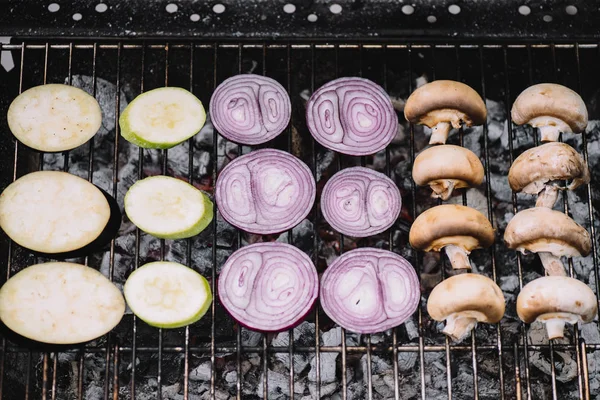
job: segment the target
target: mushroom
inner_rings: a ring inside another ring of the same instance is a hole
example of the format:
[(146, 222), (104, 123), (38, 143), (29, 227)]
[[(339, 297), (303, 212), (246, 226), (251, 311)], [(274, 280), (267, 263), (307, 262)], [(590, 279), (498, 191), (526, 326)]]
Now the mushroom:
[(550, 275), (566, 276), (566, 272), (560, 257), (564, 256), (571, 257), (588, 255), (591, 249), (591, 241), (589, 233), (572, 219), (564, 213), (543, 207), (536, 207), (521, 211), (514, 216), (507, 226), (504, 235), (504, 240), (508, 248), (523, 252), (529, 251), (538, 254), (546, 271)]
[(501, 290), (494, 281), (482, 275), (469, 273), (452, 276), (438, 284), (430, 294), (427, 304), (428, 314), (436, 321), (447, 321), (443, 332), (455, 341), (460, 343), (475, 327), (477, 322), (496, 323), (502, 319), (505, 309), (505, 299)]
[(571, 180), (566, 189), (573, 190), (581, 185), (589, 183), (590, 177), (587, 165), (582, 156), (569, 145), (558, 142), (550, 142), (523, 152), (513, 163), (509, 171), (508, 178), (511, 189), (515, 192), (522, 192), (539, 196), (535, 206), (552, 208), (557, 200), (559, 188), (552, 181), (558, 181)]
[(565, 323), (573, 324), (578, 323), (588, 323), (596, 316), (598, 309), (598, 302), (592, 290), (585, 284), (573, 278), (561, 276), (548, 276), (535, 279), (523, 287), (517, 299), (517, 312), (521, 320), (526, 323), (531, 323), (538, 320), (545, 324), (549, 339), (563, 338)]
[(430, 147), (420, 153), (414, 161), (412, 173), (413, 179), (417, 185), (422, 186), (429, 185), (433, 191), (432, 197), (447, 200), (451, 195), (454, 189), (469, 187), (480, 185), (483, 181), (484, 175), (484, 170), (481, 162), (477, 156), (471, 151), (463, 147), (451, 145), (443, 145)]
[(417, 217), (410, 228), (409, 241), (413, 248), (424, 251), (440, 251), (444, 249), (450, 260), (453, 269), (471, 269), (468, 256), (472, 250), (491, 246), (494, 241), (494, 230), (488, 219), (480, 212), (472, 208), (460, 205), (446, 204), (428, 209)]
[(406, 120), (413, 123), (425, 125), (432, 129), (432, 133), (429, 144), (444, 144), (452, 126), (457, 129), (463, 124), (467, 126), (480, 125), (486, 121), (487, 113), (485, 104), (479, 94), (469, 86), (457, 81), (445, 80), (437, 80), (424, 85), (415, 90), (406, 101), (404, 112)]
[(576, 133), (584, 131), (588, 122), (588, 114), (585, 104), (579, 94), (564, 86), (550, 83), (543, 83), (528, 87), (518, 96), (513, 105), (511, 112), (513, 122), (519, 125), (527, 124), (540, 129), (542, 142), (557, 141), (561, 132)]

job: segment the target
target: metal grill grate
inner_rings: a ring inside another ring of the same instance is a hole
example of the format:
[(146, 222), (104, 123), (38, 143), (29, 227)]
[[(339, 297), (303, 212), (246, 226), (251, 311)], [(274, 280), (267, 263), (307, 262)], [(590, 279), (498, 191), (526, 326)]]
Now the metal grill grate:
[[(247, 331), (236, 326), (216, 300), (206, 318), (190, 327), (169, 331), (149, 328), (130, 314), (106, 337), (79, 347), (33, 347), (4, 330), (0, 355), (0, 398), (143, 398), (152, 387), (158, 398), (208, 399), (237, 398), (322, 398), (340, 399), (477, 398), (591, 398), (598, 394), (600, 335), (596, 321), (582, 334), (570, 327), (563, 343), (532, 340), (531, 329), (517, 321), (513, 304), (519, 288), (543, 270), (533, 257), (521, 257), (505, 249), (500, 238), (506, 221), (499, 211), (513, 212), (531, 206), (531, 199), (506, 193), (497, 176), (507, 177), (504, 169), (520, 152), (538, 143), (534, 131), (511, 126), (509, 109), (516, 95), (528, 85), (544, 81), (560, 82), (581, 93), (590, 111), (590, 120), (599, 119), (597, 105), (599, 46), (595, 44), (486, 45), (438, 45), (399, 43), (296, 43), (191, 43), (99, 42), (81, 41), (32, 42), (0, 45), (1, 51), (12, 51), (17, 67), (5, 82), (5, 94), (0, 96), (0, 115), (5, 115), (8, 103), (20, 92), (41, 83), (66, 82), (87, 88), (103, 105), (105, 132), (87, 145), (66, 154), (37, 154), (14, 141), (2, 118), (3, 151), (2, 185), (34, 169), (61, 169), (80, 175), (111, 193), (119, 201), (132, 182), (149, 174), (172, 174), (210, 192), (223, 161), (250, 149), (229, 144), (208, 127), (186, 143), (187, 150), (153, 151), (138, 149), (119, 138), (118, 116), (125, 102), (141, 92), (160, 86), (189, 87), (206, 105), (215, 86), (231, 75), (251, 71), (276, 78), (290, 93), (293, 106), (292, 122), (286, 132), (263, 147), (277, 147), (299, 156), (311, 167), (320, 189), (332, 172), (351, 165), (366, 165), (383, 171), (399, 183), (405, 207), (400, 220), (385, 234), (357, 241), (334, 234), (322, 219), (315, 205), (303, 230), (288, 231), (282, 238), (308, 252), (321, 273), (329, 257), (354, 247), (377, 246), (400, 252), (413, 262), (422, 279), (423, 300), (409, 327), (401, 326), (384, 335), (356, 335), (342, 331), (339, 344), (325, 344), (323, 333), (336, 328), (319, 307), (308, 318), (311, 333), (288, 331), (286, 346), (282, 335), (261, 335), (249, 344)], [(479, 251), (472, 257), (480, 272), (502, 284), (518, 278), (514, 288), (504, 290), (509, 302), (506, 317), (499, 326), (479, 326), (469, 340), (457, 346), (446, 340), (424, 310), (432, 279), (445, 275), (444, 262), (412, 251), (406, 242), (411, 219), (433, 204), (424, 188), (416, 188), (410, 177), (412, 161), (424, 145), (422, 128), (410, 126), (382, 155), (371, 157), (334, 156), (312, 140), (303, 122), (305, 95), (336, 76), (366, 76), (384, 87), (394, 99), (399, 111), (418, 78), (461, 80), (476, 89), (492, 106), (487, 125), (459, 132), (449, 140), (479, 152), (486, 170), (485, 186), (462, 194), (462, 204), (482, 207), (498, 230), (496, 244), (488, 251)], [(215, 288), (218, 269), (226, 256), (246, 242), (258, 239), (234, 230), (220, 220), (199, 237), (176, 243), (153, 239), (137, 230), (123, 230), (105, 253), (78, 260), (97, 268), (121, 285), (130, 271), (149, 261), (175, 258), (205, 274)], [(569, 260), (569, 273), (599, 289), (594, 191), (600, 189), (594, 176), (592, 183), (575, 194), (564, 194), (562, 208), (590, 230), (593, 239), (593, 254), (579, 263)], [(5, 242), (2, 256), (7, 258), (6, 278), (39, 260), (14, 244)], [(569, 140), (593, 167), (600, 153), (588, 153), (588, 139), (600, 140), (599, 126), (591, 123), (586, 136)], [(335, 394), (329, 392), (331, 382), (322, 382), (324, 363), (335, 362)], [(211, 366), (202, 386), (193, 374), (202, 362)], [(270, 378), (287, 370), (285, 388)], [(412, 366), (399, 365), (399, 357), (415, 355)], [(575, 364), (575, 375), (566, 373), (568, 360)], [(298, 354), (313, 362), (294, 364)], [(377, 385), (387, 376), (387, 394)], [(307, 379), (308, 370), (314, 368), (315, 379)], [(506, 120), (507, 132), (497, 131)]]

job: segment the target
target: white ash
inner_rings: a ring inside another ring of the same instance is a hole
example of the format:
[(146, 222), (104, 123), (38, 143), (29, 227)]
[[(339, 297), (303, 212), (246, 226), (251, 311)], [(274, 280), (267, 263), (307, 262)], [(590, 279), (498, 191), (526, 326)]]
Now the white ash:
[(412, 370), (415, 366), (417, 362), (418, 356), (418, 352), (398, 352), (398, 367), (400, 371), (408, 371)]
[[(293, 330), (294, 336), (294, 344), (299, 345), (311, 343), (314, 343), (314, 337), (315, 325), (311, 323), (304, 321)], [(304, 352), (294, 352), (293, 361), (294, 359), (294, 370), (295, 374), (299, 374), (309, 365), (311, 355)], [(288, 347), (290, 336), (288, 331), (281, 332), (274, 337), (271, 343), (271, 346), (276, 347)], [(290, 364), (290, 357), (288, 352), (282, 353), (279, 352), (275, 354), (275, 358), (283, 363), (288, 368)], [(307, 340), (303, 337), (307, 335), (309, 340)], [(307, 343), (300, 343), (302, 342), (309, 342)]]
[[(336, 381), (336, 360), (339, 355), (338, 353), (320, 352), (320, 379), (321, 383), (328, 383)], [(313, 382), (317, 382), (317, 361), (315, 356), (310, 362), (310, 370), (308, 376), (309, 381)]]
[(189, 379), (193, 381), (210, 381), (212, 373), (211, 362), (204, 362), (199, 365), (195, 368), (189, 373)]
[[(480, 212), (485, 216), (489, 218), (487, 203), (487, 199), (484, 193), (479, 189), (475, 188), (467, 189), (467, 206), (475, 209)], [(457, 204), (462, 205), (462, 196), (455, 195), (448, 200), (447, 204)]]
[[(321, 398), (325, 396), (328, 396), (334, 393), (338, 387), (338, 383), (336, 382), (332, 382), (334, 383), (325, 384), (321, 384), (319, 388), (319, 390)], [(308, 386), (310, 394), (312, 397), (310, 398), (316, 399), (317, 393), (317, 384), (315, 383), (310, 383)]]
[(242, 328), (241, 335), (242, 346), (249, 347), (253, 347), (258, 346), (258, 344), (262, 342), (263, 336), (263, 334), (255, 331), (244, 328)]
[[(426, 75), (421, 75), (415, 79), (414, 86), (415, 88), (419, 88), (424, 85), (428, 83), (428, 79)], [(422, 53), (419, 53), (419, 56), (422, 57)]]
[(282, 374), (273, 371), (269, 371), (267, 375), (267, 388), (268, 392), (264, 394), (264, 388), (262, 383), (264, 378), (262, 374), (260, 376), (259, 383), (256, 391), (256, 395), (261, 398), (276, 399), (284, 399), (288, 396), (290, 396), (289, 377)]

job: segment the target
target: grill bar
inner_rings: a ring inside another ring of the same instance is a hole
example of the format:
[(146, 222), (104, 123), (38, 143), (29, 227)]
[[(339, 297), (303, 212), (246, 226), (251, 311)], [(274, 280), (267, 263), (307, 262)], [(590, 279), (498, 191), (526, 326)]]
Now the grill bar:
[[(316, 380), (319, 384), (316, 385), (316, 396), (320, 399), (321, 365), (320, 361), (321, 359), (320, 351), (321, 347), (320, 343), (319, 308), (319, 298), (316, 299), (315, 306), (315, 350)], [(313, 217), (313, 261), (316, 266), (318, 265), (319, 244), (318, 240), (319, 234), (318, 230), (319, 212), (319, 208), (317, 205), (320, 200), (318, 191), (315, 198), (314, 212), (312, 213)], [(315, 83), (315, 46), (313, 43), (310, 47), (310, 89), (312, 94), (316, 90)], [(317, 181), (317, 164), (316, 141), (311, 139), (312, 167), (313, 176)]]
[[(488, 216), (493, 227), (494, 225), (493, 211), (492, 202), (492, 195), (490, 168), (490, 162), (488, 136), (489, 132), (487, 120), (483, 127), (484, 159), (485, 165), (486, 197), (487, 208)], [(500, 366), (499, 371), (500, 395), (503, 400), (505, 398), (504, 385), (503, 359), (502, 346), (502, 331), (499, 324), (496, 331), (498, 358), (498, 362)], [(484, 60), (484, 54), (483, 47), (479, 46), (479, 71), (481, 80), (480, 85), (482, 98), (486, 100), (486, 92)], [(497, 262), (496, 255), (496, 244), (493, 244), (490, 249), (492, 268), (492, 279), (498, 284)]]
[[(295, 392), (295, 383), (307, 377), (293, 365), (295, 358), (302, 354), (315, 355), (314, 395), (321, 397), (325, 383), (321, 383), (322, 353), (337, 353), (343, 372), (337, 374), (343, 399), (350, 399), (353, 382), (347, 372), (359, 368), (357, 360), (364, 360), (364, 398), (378, 399), (375, 375), (376, 357), (393, 361), (389, 365), (394, 377), (390, 390), (395, 399), (403, 398), (404, 373), (399, 363), (399, 356), (413, 353), (418, 359), (417, 382), (422, 400), (428, 398), (430, 369), (436, 368), (429, 357), (438, 354), (444, 359), (446, 391), (449, 398), (466, 394), (476, 399), (483, 395), (483, 362), (491, 356), (498, 361), (497, 371), (489, 372), (500, 383), (498, 398), (536, 398), (537, 372), (532, 364), (532, 355), (549, 358), (550, 374), (545, 376), (554, 399), (564, 398), (566, 384), (560, 380), (559, 351), (575, 357), (577, 375), (573, 385), (579, 398), (591, 398), (588, 355), (600, 349), (600, 343), (587, 343), (576, 329), (567, 333), (573, 337), (572, 344), (530, 343), (529, 328), (521, 323), (518, 343), (504, 342), (507, 330), (504, 322), (492, 330), (487, 341), (479, 335), (485, 329), (479, 327), (469, 343), (454, 345), (440, 335), (430, 336), (431, 322), (420, 306), (417, 317), (418, 342), (406, 343), (404, 327), (392, 330), (388, 342), (382, 344), (365, 334), (358, 345), (347, 343), (351, 335), (342, 330), (342, 343), (324, 347), (320, 335), (330, 324), (317, 310), (310, 320), (315, 323), (314, 344), (295, 344), (294, 331), (288, 331), (289, 345), (271, 346), (272, 335), (262, 335), (257, 345), (242, 345), (242, 328), (237, 326), (234, 334), (223, 343), (219, 337), (222, 310), (216, 291), (218, 252), (228, 247), (218, 245), (218, 228), (214, 223), (209, 241), (213, 269), (209, 272), (215, 300), (211, 308), (210, 339), (198, 340), (194, 326), (182, 329), (179, 343), (168, 340), (167, 331), (158, 330), (158, 341), (151, 345), (142, 337), (144, 330), (132, 316), (126, 339), (117, 332), (109, 334), (105, 341), (57, 352), (34, 350), (14, 345), (3, 338), (0, 355), (0, 398), (8, 398), (6, 362), (20, 356), (24, 367), (24, 398), (61, 398), (64, 371), (59, 354), (73, 354), (76, 396), (83, 400), (88, 384), (87, 357), (99, 357), (104, 361), (102, 379), (104, 399), (119, 398), (125, 389), (133, 399), (147, 374), (138, 367), (136, 359), (154, 355), (157, 397), (161, 399), (171, 373), (165, 365), (172, 355), (181, 356), (181, 391), (184, 399), (193, 398), (194, 388), (189, 376), (198, 358), (210, 360), (210, 398), (216, 399), (222, 379), (222, 353), (232, 353), (237, 377), (233, 391), (238, 399), (246, 398), (246, 378), (241, 365), (250, 353), (260, 355), (261, 386), (265, 397), (270, 393), (273, 354), (285, 353), (289, 356), (287, 389), (291, 399), (304, 396)], [(589, 68), (581, 58), (582, 51), (599, 56), (600, 47), (596, 44), (488, 45), (335, 44), (228, 44), (196, 42), (186, 43), (123, 43), (109, 44), (72, 41), (65, 44), (31, 43), (0, 45), (0, 50), (14, 50), (19, 52), (19, 92), (40, 82), (60, 82), (62, 78), (71, 83), (85, 61), (91, 75), (93, 96), (101, 100), (103, 93), (97, 93), (98, 76), (107, 63), (114, 63), (112, 83), (116, 85), (114, 104), (115, 135), (112, 152), (110, 191), (116, 198), (119, 194), (119, 158), (121, 147), (118, 129), (121, 92), (133, 75), (142, 92), (150, 88), (150, 73), (164, 73), (164, 86), (182, 82), (200, 96), (201, 71), (211, 71), (213, 88), (234, 69), (245, 73), (247, 59), (256, 60), (263, 75), (280, 74), (282, 83), (291, 94), (303, 85), (312, 90), (332, 77), (356, 74), (376, 81), (389, 91), (396, 90), (390, 76), (409, 74), (404, 92), (413, 90), (413, 78), (424, 71), (431, 77), (458, 79), (471, 85), (486, 99), (491, 85), (495, 97), (494, 80), (501, 78), (506, 116), (508, 120), (510, 161), (516, 156), (517, 135), (510, 119), (510, 105), (514, 99), (513, 80), (519, 78), (515, 68), (520, 55), (526, 55), (527, 63), (524, 70), (531, 83), (541, 80), (551, 80), (572, 86), (588, 101), (582, 87), (582, 77)], [(491, 163), (490, 126), (483, 126), (481, 155), (486, 168), (485, 203), (491, 222), (495, 223)], [(592, 187), (588, 186), (586, 211), (593, 240), (592, 255), (596, 286), (598, 290), (598, 259)], [(23, 174), (22, 169), (33, 155), (15, 141), (13, 179)], [(503, 276), (499, 243), (488, 251), (492, 278), (498, 283)], [(319, 210), (316, 204), (311, 214), (315, 265), (320, 263)], [(466, 364), (472, 372), (472, 393), (464, 393), (453, 379)], [(7, 276), (23, 267), (17, 246), (8, 244)], [(209, 175), (214, 185), (218, 172), (218, 159), (223, 155), (215, 131), (210, 155), (214, 164)], [(93, 183), (96, 165), (93, 140), (89, 145), (84, 174)], [(414, 160), (420, 138), (411, 125), (407, 137), (409, 164)], [(411, 193), (405, 197), (413, 218), (418, 214), (419, 189), (411, 182)], [(368, 158), (338, 157), (332, 169), (369, 163)], [(118, 262), (114, 240), (108, 254), (108, 272), (111, 280), (119, 279), (115, 273)], [(194, 184), (194, 138), (188, 141), (188, 182)], [(132, 268), (138, 268), (142, 261), (141, 233), (136, 231)], [(311, 139), (311, 165), (315, 178), (322, 161), (318, 155), (320, 146)], [(522, 257), (517, 255), (518, 278), (520, 287), (530, 279)], [(141, 57), (141, 73), (125, 68), (127, 58), (133, 54)], [(193, 240), (186, 240), (184, 255), (187, 264), (194, 269)], [(292, 152), (295, 123), (286, 132), (281, 146)], [(137, 179), (144, 178), (144, 151), (137, 150)], [(386, 248), (394, 250), (399, 240), (390, 229), (383, 241)], [(168, 173), (169, 152), (162, 151), (158, 158), (162, 174)], [(396, 172), (391, 168), (393, 155), (386, 149), (384, 172), (392, 178)], [(498, 75), (490, 76), (487, 64), (502, 59)], [(65, 152), (60, 160), (60, 169), (70, 171), (69, 154)], [(423, 272), (424, 264), (421, 253), (413, 259), (417, 272)], [(350, 239), (339, 236), (340, 252), (350, 249)], [(589, 162), (588, 139), (582, 134), (583, 157)], [(566, 214), (575, 210), (565, 194), (562, 203)], [(160, 242), (160, 260), (168, 258), (166, 241)], [(49, 167), (50, 154), (39, 158), (39, 168)], [(521, 208), (518, 197), (512, 194), (512, 208), (514, 212)], [(477, 198), (463, 194), (463, 204), (473, 205)], [(175, 60), (179, 51), (185, 51), (185, 66)], [(223, 64), (234, 55), (237, 65), (227, 69)], [(465, 60), (476, 60), (470, 73), (464, 69)], [(460, 144), (467, 144), (467, 133), (460, 131)], [(288, 231), (288, 243), (296, 243), (296, 234)], [(242, 236), (238, 230), (234, 247), (241, 246)], [(550, 60), (549, 67), (537, 71), (543, 60)], [(575, 265), (569, 259), (569, 273), (574, 277)], [(371, 57), (383, 57), (384, 63), (371, 62)], [(294, 109), (301, 105), (297, 96), (293, 96)], [(324, 76), (323, 71), (330, 65), (335, 70)], [(84, 264), (96, 264), (91, 257), (85, 257)], [(421, 57), (433, 61), (423, 68)], [(40, 73), (30, 68), (35, 59)], [(306, 55), (305, 66), (297, 62)], [(130, 360), (130, 370), (126, 372), (126, 360)], [(346, 62), (353, 58), (357, 60), (355, 65)], [(239, 156), (244, 148), (237, 146)], [(442, 68), (442, 62), (452, 66)]]

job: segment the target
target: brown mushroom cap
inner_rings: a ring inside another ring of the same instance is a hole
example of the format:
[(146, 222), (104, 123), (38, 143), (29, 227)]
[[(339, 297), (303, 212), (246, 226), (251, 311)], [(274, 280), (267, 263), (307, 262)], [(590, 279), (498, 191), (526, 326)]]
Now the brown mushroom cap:
[(590, 179), (589, 170), (582, 156), (578, 153), (570, 146), (564, 143), (556, 142), (550, 142), (530, 149), (524, 152), (515, 159), (509, 171), (508, 178), (511, 189), (516, 192), (522, 192), (530, 194), (536, 194), (543, 190), (546, 183), (555, 180), (573, 180), (569, 187), (572, 190), (583, 184), (587, 184)]
[(495, 282), (487, 277), (478, 274), (468, 273), (453, 276), (444, 280), (435, 287), (429, 297), (427, 304), (427, 312), (434, 320), (441, 321), (456, 313), (463, 313), (469, 317), (476, 318), (478, 322), (497, 323), (502, 319), (505, 311), (505, 300), (502, 291)]
[(461, 122), (468, 126), (483, 124), (486, 120), (487, 114), (485, 103), (477, 92), (469, 86), (460, 82), (448, 80), (437, 80), (424, 85), (415, 90), (407, 99), (404, 110), (405, 118), (411, 122), (425, 125), (431, 128), (440, 122), (451, 122), (454, 128), (459, 128)]
[(438, 251), (448, 245), (455, 245), (464, 249), (469, 252), (478, 248), (485, 248), (491, 246), (494, 241), (494, 230), (488, 219), (480, 212), (472, 208), (460, 205), (446, 204), (428, 209), (417, 217), (413, 223), (409, 235), (409, 242), (413, 248), (425, 251)]
[(518, 212), (507, 225), (504, 235), (504, 240), (508, 248), (523, 252), (527, 250), (534, 253), (547, 252), (557, 257), (564, 256), (572, 257), (577, 256), (586, 256), (591, 251), (591, 242), (589, 233), (580, 225), (564, 213), (544, 207), (535, 207)]
[(559, 276), (548, 276), (535, 279), (523, 287), (517, 299), (517, 312), (521, 320), (526, 323), (530, 323), (534, 321), (545, 314), (549, 314), (549, 317), (556, 316), (555, 314), (563, 313), (572, 314), (580, 317), (582, 322), (590, 322), (596, 316), (598, 309), (598, 303), (593, 291), (584, 283), (574, 278)]
[(412, 175), (416, 184), (420, 186), (424, 186), (440, 180), (452, 180), (456, 181), (454, 188), (470, 187), (479, 185), (483, 182), (484, 174), (484, 168), (479, 158), (470, 150), (463, 147), (452, 145), (431, 146), (424, 150), (415, 158), (413, 166)]
[[(528, 87), (518, 96), (513, 105), (511, 112), (513, 122), (519, 125), (525, 124), (529, 124), (531, 120), (541, 117), (551, 117), (564, 122), (568, 132), (572, 132), (576, 133), (581, 132), (586, 128), (588, 121), (588, 114), (585, 104), (579, 94), (564, 86), (550, 83), (543, 83)], [(537, 127), (548, 122), (540, 119), (541, 124), (533, 123), (531, 125)]]

